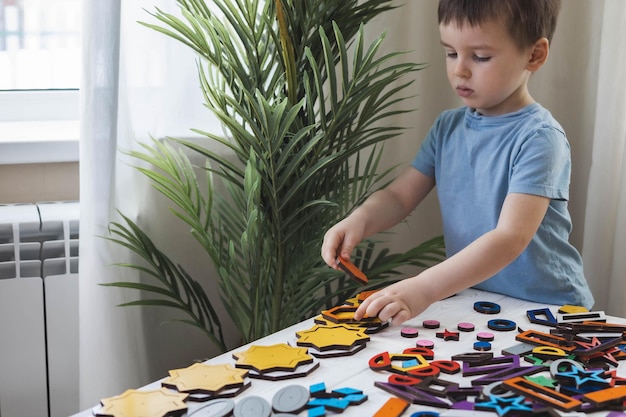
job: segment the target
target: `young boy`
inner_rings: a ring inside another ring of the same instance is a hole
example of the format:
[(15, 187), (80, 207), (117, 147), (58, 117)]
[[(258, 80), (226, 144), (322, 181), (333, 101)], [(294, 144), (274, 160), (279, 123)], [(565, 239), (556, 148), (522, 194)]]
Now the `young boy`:
[(528, 78), (546, 62), (560, 6), (560, 0), (440, 0), (438, 13), (441, 42), (445, 51), (448, 80), (466, 106), (443, 112), (436, 121), (411, 165), (384, 189), (373, 194), (346, 218), (327, 231), (322, 246), (322, 256), (326, 263), (336, 268), (336, 256), (349, 257), (354, 247), (364, 238), (391, 227), (406, 217), (436, 185), (439, 197), (447, 255), (446, 260), (413, 277), (402, 280), (379, 291), (365, 300), (354, 315), (359, 320), (364, 314), (399, 324), (418, 315), (432, 303), (470, 287), (477, 288), (543, 303), (562, 305), (571, 304), (591, 308), (593, 299), (584, 277), (580, 255), (568, 241), (571, 225), (568, 209), (570, 166), (569, 144), (562, 128), (545, 109), (533, 100), (527, 89)]

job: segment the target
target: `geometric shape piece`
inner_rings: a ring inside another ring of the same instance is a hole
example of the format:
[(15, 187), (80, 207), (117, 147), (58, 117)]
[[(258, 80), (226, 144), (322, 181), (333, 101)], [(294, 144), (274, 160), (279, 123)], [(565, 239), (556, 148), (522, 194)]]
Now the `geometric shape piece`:
[(325, 326), (315, 325), (308, 330), (296, 332), (298, 339), (296, 343), (299, 346), (307, 346), (315, 348), (320, 351), (340, 349), (349, 350), (357, 345), (364, 344), (371, 339), (361, 330), (357, 328), (340, 324), (332, 326)]
[(314, 348), (309, 348), (309, 354), (310, 354), (317, 358), (322, 359), (339, 357), (350, 356), (362, 350), (367, 346), (363, 342), (362, 344), (358, 344), (348, 349), (345, 348), (330, 350), (319, 351)]
[(478, 341), (474, 343), (473, 348), (474, 350), (479, 351), (490, 351), (492, 347), (491, 348), (491, 343), (483, 341)]
[(416, 328), (412, 327), (404, 327), (401, 331), (401, 336), (407, 338), (414, 338), (418, 336), (420, 331)]
[(248, 380), (241, 386), (230, 388), (223, 389), (216, 393), (211, 394), (203, 393), (191, 393), (188, 398), (186, 402), (202, 402), (213, 401), (219, 399), (226, 399), (236, 397), (251, 386), (251, 382)]
[(458, 323), (457, 328), (460, 331), (466, 332), (470, 332), (475, 330), (475, 328), (474, 324), (466, 322), (460, 322), (462, 323)]
[(519, 356), (501, 356), (477, 363), (467, 362), (463, 362), (463, 376), (470, 376), (490, 374), (494, 372), (499, 371), (513, 367), (519, 367)]
[(366, 322), (371, 321), (380, 323), (382, 321), (376, 317), (370, 317), (366, 316), (359, 320), (354, 320), (354, 314), (357, 310), (359, 306), (347, 305), (338, 305), (327, 310), (323, 310), (321, 313), (322, 317), (336, 324), (343, 323), (347, 323), (349, 324)]
[(264, 398), (257, 396), (249, 396), (243, 398), (236, 403), (234, 410), (234, 417), (270, 417), (271, 413), (271, 407), (269, 403)]
[(430, 362), (430, 366), (438, 368), (442, 372), (448, 374), (455, 374), (461, 371), (461, 367), (459, 363), (451, 360), (438, 360)]
[(503, 384), (508, 388), (531, 399), (535, 400), (545, 405), (553, 407), (565, 412), (573, 411), (581, 407), (582, 403), (578, 400), (562, 394), (554, 390), (527, 380), (523, 377), (517, 377), (503, 381)]
[(400, 417), (409, 406), (409, 402), (397, 397), (392, 397), (387, 400), (385, 404), (372, 416), (375, 417)]
[(358, 389), (348, 387), (345, 387), (341, 388), (332, 390), (332, 393), (337, 395), (343, 397), (351, 395), (358, 395), (363, 394), (363, 391)]
[(516, 340), (536, 345), (553, 346), (562, 349), (567, 352), (570, 352), (576, 349), (575, 345), (570, 343), (566, 338), (550, 334), (537, 331), (532, 329), (520, 333), (515, 336)]
[(435, 344), (433, 341), (423, 339), (425, 340), (420, 340), (416, 342), (416, 347), (420, 348), (424, 348), (431, 349), (433, 348)]
[(285, 343), (281, 343), (269, 346), (252, 345), (245, 351), (233, 353), (233, 357), (236, 361), (235, 367), (250, 369), (262, 373), (277, 371), (293, 371), (301, 365), (308, 364), (313, 362), (313, 357), (308, 354), (306, 348), (293, 347)]
[(511, 355), (524, 356), (530, 354), (536, 345), (525, 343), (519, 343), (508, 348), (504, 348), (501, 353), (504, 355)]
[(319, 367), (320, 362), (316, 360), (312, 360), (311, 362), (299, 366), (294, 370), (277, 370), (261, 372), (251, 369), (249, 372), (249, 377), (255, 379), (259, 379), (272, 381), (276, 381), (299, 378), (307, 376)]
[(623, 402), (626, 398), (626, 386), (618, 386), (584, 394), (583, 397), (596, 405), (604, 405), (609, 403), (618, 402)]
[(533, 348), (532, 352), (533, 356), (539, 358), (543, 360), (551, 360), (564, 359), (568, 356), (564, 350), (551, 346), (538, 346)]
[(515, 322), (507, 319), (494, 319), (488, 321), (488, 326), (491, 330), (500, 331), (510, 331), (515, 330), (517, 326)]
[(160, 417), (183, 414), (188, 408), (184, 402), (187, 398), (189, 394), (176, 393), (164, 388), (156, 390), (143, 391), (130, 389), (118, 396), (107, 398), (101, 400), (102, 408), (102, 412), (95, 415), (99, 416), (130, 417)]
[(564, 305), (559, 308), (557, 312), (563, 314), (567, 314), (582, 313), (590, 311), (586, 308), (582, 306), (566, 305)]
[(345, 272), (354, 280), (361, 284), (365, 285), (368, 283), (368, 279), (366, 275), (357, 267), (350, 261), (346, 259), (341, 257), (337, 257), (336, 262), (337, 266)]
[(474, 302), (474, 310), (480, 313), (487, 314), (495, 314), (499, 313), (501, 310), (501, 306), (493, 302), (485, 301)]
[(527, 317), (531, 323), (544, 325), (554, 327), (557, 325), (557, 320), (555, 316), (554, 316), (549, 308), (541, 308), (543, 309), (528, 310), (526, 313)]
[(589, 312), (580, 313), (564, 314), (558, 314), (558, 324), (571, 323), (578, 323), (586, 321), (602, 322), (606, 321), (606, 317), (604, 311), (593, 311)]
[(490, 332), (480, 332), (475, 336), (477, 336), (477, 340), (481, 341), (490, 342), (494, 340), (495, 338), (494, 334)]
[(169, 370), (170, 377), (162, 381), (162, 386), (182, 392), (193, 394), (214, 394), (224, 389), (237, 388), (243, 386), (244, 382), (244, 377), (248, 374), (247, 370), (238, 369), (230, 364), (211, 365), (199, 363), (195, 363), (187, 368)]
[(454, 341), (458, 341), (459, 339), (459, 332), (453, 332), (446, 329), (445, 328), (444, 332), (438, 332), (436, 333), (436, 337), (444, 339), (446, 341), (452, 340)]
[(475, 405), (476, 410), (495, 411), (499, 416), (503, 416), (512, 411), (525, 412), (529, 412), (533, 409), (525, 403), (525, 397), (523, 396), (504, 398), (493, 395), (491, 395), (487, 401), (477, 401)]
[[(201, 407), (202, 415), (208, 417), (226, 417), (232, 415), (235, 405), (235, 401), (228, 399), (215, 399), (206, 404)], [(189, 413), (194, 414), (196, 413), (190, 410)]]
[(272, 409), (278, 413), (298, 413), (304, 409), (309, 400), (309, 390), (300, 385), (289, 385), (280, 389), (272, 398)]
[(424, 320), (423, 323), (423, 327), (427, 328), (428, 329), (436, 329), (440, 327), (440, 322), (436, 320)]
[(310, 397), (315, 397), (324, 396), (325, 393), (326, 395), (326, 386), (324, 382), (323, 382), (315, 384), (309, 386)]
[(326, 410), (324, 406), (318, 406), (308, 409), (307, 413), (308, 417), (325, 417), (326, 415)]
[(611, 382), (600, 376), (605, 372), (602, 370), (592, 370), (588, 371), (574, 366), (570, 371), (563, 372), (559, 372), (553, 377), (556, 379), (563, 385), (573, 385), (577, 388), (588, 386), (598, 386), (608, 388)]

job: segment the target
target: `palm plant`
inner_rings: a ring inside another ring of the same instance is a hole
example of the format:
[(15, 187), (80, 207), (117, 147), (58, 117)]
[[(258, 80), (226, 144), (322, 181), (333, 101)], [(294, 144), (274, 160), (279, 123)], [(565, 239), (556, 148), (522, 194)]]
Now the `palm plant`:
[[(362, 289), (344, 275), (323, 264), (319, 252), (324, 231), (348, 213), (374, 191), (387, 184), (393, 169), (380, 170), (383, 143), (401, 134), (403, 128), (389, 124), (392, 117), (410, 110), (398, 108), (407, 97), (401, 94), (412, 83), (402, 79), (424, 67), (420, 64), (396, 62), (400, 53), (381, 53), (382, 35), (367, 45), (362, 25), (393, 7), (390, 0), (214, 0), (211, 8), (202, 0), (179, 0), (180, 17), (158, 10), (150, 14), (160, 23), (144, 25), (184, 43), (197, 53), (199, 78), (207, 108), (216, 115), (225, 128), (222, 136), (195, 129), (195, 133), (229, 151), (232, 159), (196, 141), (174, 138), (143, 145), (143, 151), (128, 154), (150, 166), (136, 166), (173, 205), (172, 213), (184, 221), (216, 267), (221, 299), (245, 342), (255, 340), (337, 304)], [(153, 278), (155, 283), (115, 282), (107, 285), (143, 290), (159, 296), (135, 301), (126, 305), (158, 305), (182, 309), (187, 315), (185, 322), (201, 328), (218, 348), (227, 350), (218, 316), (199, 282), (157, 248), (151, 239), (129, 218), (122, 215), (122, 221), (110, 223), (110, 239), (138, 254), (146, 262), (126, 265), (140, 270)], [(379, 248), (381, 241), (370, 239), (357, 248), (353, 261), (368, 275), (372, 289), (398, 276), (402, 267), (409, 265), (425, 267), (444, 258), (442, 238), (437, 237), (401, 254)], [(206, 160), (205, 167), (193, 167), (183, 150), (195, 152)], [(208, 178), (208, 189), (200, 189), (198, 174)], [(214, 192), (219, 183), (227, 192)]]

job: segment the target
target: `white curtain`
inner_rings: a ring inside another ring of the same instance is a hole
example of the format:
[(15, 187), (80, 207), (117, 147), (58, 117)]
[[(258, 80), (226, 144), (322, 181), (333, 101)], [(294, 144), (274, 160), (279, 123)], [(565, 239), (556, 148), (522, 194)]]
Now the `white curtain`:
[[(211, 129), (206, 125), (215, 122), (202, 104), (202, 95), (199, 89), (195, 57), (187, 48), (157, 32), (140, 25), (138, 21), (157, 23), (146, 11), (154, 11), (156, 6), (166, 11), (176, 12), (175, 2), (167, 0), (109, 0), (85, 2), (83, 6), (84, 26), (84, 64), (81, 92), (81, 147), (80, 156), (81, 196), (80, 283), (79, 287), (80, 341), (80, 409), (97, 404), (101, 398), (119, 394), (129, 388), (136, 388), (167, 375), (167, 370), (187, 366), (194, 360), (208, 358), (215, 353), (197, 329), (181, 324), (160, 324), (173, 316), (173, 312), (156, 308), (116, 307), (121, 303), (138, 299), (139, 293), (98, 285), (107, 282), (137, 279), (133, 271), (113, 264), (130, 261), (129, 257), (119, 246), (104, 239), (109, 223), (120, 219), (117, 210), (145, 227), (149, 234), (175, 252), (188, 252), (184, 229), (166, 213), (168, 209), (142, 176), (131, 166), (137, 163), (122, 152), (139, 149), (138, 142), (166, 136), (188, 136), (191, 127)], [(209, 268), (206, 262), (197, 262), (195, 270), (200, 273)]]
[[(211, 273), (206, 258), (194, 252), (184, 229), (174, 222), (163, 203), (129, 164), (135, 163), (119, 151), (137, 148), (137, 143), (153, 137), (186, 135), (191, 127), (206, 129), (212, 123), (199, 94), (194, 56), (182, 46), (142, 26), (136, 21), (154, 21), (144, 9), (152, 12), (155, 6), (171, 11), (176, 8), (170, 0), (109, 0), (85, 2), (84, 80), (82, 88), (80, 318), (80, 392), (82, 410), (96, 404), (101, 398), (121, 393), (167, 375), (167, 370), (186, 365), (193, 360), (213, 355), (204, 338), (182, 324), (158, 325), (173, 313), (155, 308), (118, 308), (119, 303), (136, 299), (136, 294), (98, 285), (105, 282), (134, 278), (129, 270), (111, 265), (128, 260), (118, 246), (105, 241), (108, 222), (118, 220), (117, 209), (142, 224), (149, 233), (168, 246), (174, 259), (186, 253), (192, 272)], [(625, 316), (626, 190), (624, 143), (626, 135), (623, 76), (626, 72), (620, 40), (626, 35), (625, 4), (624, 0), (565, 0), (548, 64), (532, 78), (531, 91), (534, 98), (550, 109), (566, 130), (572, 146), (573, 164), (571, 210), (575, 228), (571, 239), (583, 252), (587, 276), (597, 299), (597, 307), (612, 314)], [(403, 59), (428, 63), (428, 67), (415, 75), (413, 107), (418, 111), (399, 118), (397, 123), (410, 128), (406, 134), (386, 148), (388, 165), (409, 162), (439, 111), (461, 104), (448, 85), (436, 19), (436, 0), (411, 0), (366, 27), (373, 37), (386, 30), (385, 48), (410, 51)], [(390, 244), (395, 251), (441, 232), (436, 200), (432, 195), (407, 222), (397, 227), (397, 238)]]
[(596, 299), (596, 309), (603, 309), (614, 315), (626, 316), (626, 103), (626, 93), (623, 81), (626, 70), (626, 51), (622, 42), (626, 35), (626, 6), (622, 0), (606, 0), (603, 16), (599, 57), (599, 68), (591, 169), (588, 186), (583, 251), (586, 272)]

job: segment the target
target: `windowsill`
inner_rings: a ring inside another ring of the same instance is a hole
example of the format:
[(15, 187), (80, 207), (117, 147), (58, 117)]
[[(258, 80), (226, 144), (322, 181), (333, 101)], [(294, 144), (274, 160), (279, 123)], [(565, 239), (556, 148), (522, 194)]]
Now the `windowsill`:
[(79, 122), (75, 120), (62, 120), (58, 121), (24, 121), (12, 122), (0, 121), (0, 164), (4, 165), (15, 164), (68, 162), (75, 162), (79, 160)]

